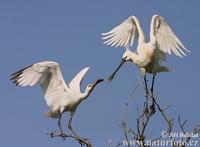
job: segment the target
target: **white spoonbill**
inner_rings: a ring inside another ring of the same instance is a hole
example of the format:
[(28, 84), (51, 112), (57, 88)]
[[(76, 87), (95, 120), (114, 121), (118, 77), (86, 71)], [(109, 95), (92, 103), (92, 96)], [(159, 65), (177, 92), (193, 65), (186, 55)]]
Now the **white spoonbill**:
[[(153, 90), (154, 80), (157, 73), (162, 72), (166, 72), (170, 70), (165, 66), (161, 66), (160, 62), (165, 60), (166, 54), (171, 54), (172, 51), (176, 56), (181, 57), (186, 56), (184, 51), (191, 52), (187, 50), (178, 38), (174, 33), (164, 18), (158, 15), (153, 15), (151, 22), (150, 29), (150, 41), (146, 41), (144, 34), (139, 21), (135, 16), (131, 16), (119, 25), (110, 31), (106, 33), (102, 33), (103, 36), (102, 39), (107, 40), (103, 43), (116, 47), (125, 47), (126, 50), (122, 57), (121, 63), (111, 76), (109, 77), (108, 81), (112, 81), (112, 80), (116, 73), (119, 69), (126, 61), (130, 61), (134, 64), (138, 66), (141, 70), (144, 76), (145, 86), (146, 90), (148, 90), (147, 86), (146, 77), (146, 73), (150, 73), (153, 74), (153, 77), (151, 89), (151, 93), (153, 94)], [(130, 48), (133, 44), (135, 37), (138, 41), (137, 49), (136, 53), (131, 51)]]
[(30, 66), (20, 70), (16, 72), (11, 75), (11, 80), (18, 86), (33, 86), (37, 84), (40, 85), (43, 90), (47, 106), (50, 108), (48, 112), (45, 113), (46, 116), (53, 118), (58, 118), (58, 127), (60, 131), (62, 136), (63, 132), (61, 126), (61, 118), (63, 113), (68, 111), (70, 112), (70, 116), (68, 124), (68, 128), (72, 131), (73, 134), (77, 136), (73, 129), (71, 125), (72, 119), (76, 109), (79, 104), (88, 97), (93, 90), (97, 84), (103, 81), (103, 79), (99, 79), (93, 84), (88, 84), (83, 94), (80, 90), (80, 86), (83, 78), (86, 73), (89, 69), (89, 67), (87, 67), (83, 69), (73, 78), (69, 84), (69, 85), (66, 84), (64, 80), (58, 63), (51, 61), (45, 61), (43, 62), (36, 63)]

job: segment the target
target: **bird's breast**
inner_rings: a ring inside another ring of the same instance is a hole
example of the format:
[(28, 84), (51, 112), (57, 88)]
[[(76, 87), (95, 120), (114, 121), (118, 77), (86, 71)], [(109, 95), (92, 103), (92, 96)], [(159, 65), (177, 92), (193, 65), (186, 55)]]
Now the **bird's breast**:
[(143, 57), (142, 57), (144, 61), (143, 64), (143, 68), (145, 68), (146, 72), (151, 73), (155, 72), (154, 71), (155, 66), (158, 64), (154, 55), (153, 49), (151, 48), (146, 48), (146, 49), (143, 53)]
[(76, 109), (79, 104), (80, 104), (82, 100), (79, 100), (71, 99), (67, 104), (65, 107), (66, 107), (65, 111), (72, 111)]
[(153, 54), (154, 49), (153, 48), (151, 44), (147, 43), (142, 43), (138, 45), (137, 52), (141, 58), (148, 60), (150, 60)]

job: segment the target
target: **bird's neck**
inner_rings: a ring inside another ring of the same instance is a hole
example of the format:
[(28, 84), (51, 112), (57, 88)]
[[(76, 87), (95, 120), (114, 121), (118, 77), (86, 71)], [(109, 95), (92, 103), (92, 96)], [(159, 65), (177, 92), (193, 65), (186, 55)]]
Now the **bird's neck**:
[(139, 67), (141, 60), (140, 62), (140, 58), (139, 55), (133, 52), (130, 53), (130, 54), (132, 61), (132, 63), (138, 65)]
[(90, 95), (91, 91), (90, 91), (86, 89), (84, 93), (81, 93), (81, 99), (84, 100), (85, 99)]

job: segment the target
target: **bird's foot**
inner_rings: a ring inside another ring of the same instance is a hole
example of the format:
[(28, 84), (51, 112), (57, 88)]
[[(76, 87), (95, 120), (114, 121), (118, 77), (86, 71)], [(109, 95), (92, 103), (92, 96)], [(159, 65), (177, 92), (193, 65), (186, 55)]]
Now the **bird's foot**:
[(46, 132), (45, 134), (50, 136), (51, 138), (55, 137), (55, 133), (57, 136), (57, 131), (55, 130), (56, 131)]
[(90, 144), (89, 139), (85, 138), (81, 138), (80, 136), (76, 136), (76, 138), (79, 142), (79, 143), (81, 146), (85, 145), (89, 147), (91, 146), (91, 142)]
[(61, 137), (64, 142), (66, 139), (67, 138), (72, 138), (78, 141), (81, 146), (87, 145), (85, 146), (89, 147), (93, 147), (92, 146), (89, 140), (90, 139), (84, 138), (79, 137), (81, 136), (71, 134), (67, 134), (62, 132), (54, 131), (50, 131), (52, 132), (47, 132), (46, 135), (48, 135), (52, 138), (57, 137)]
[(46, 135), (48, 135), (52, 138), (57, 137), (61, 137), (63, 140), (64, 141), (69, 135), (65, 133), (56, 131), (50, 131), (52, 132), (47, 132)]
[(155, 104), (153, 102), (152, 104), (149, 109), (150, 109), (150, 115), (151, 115), (155, 114), (156, 110), (155, 108)]

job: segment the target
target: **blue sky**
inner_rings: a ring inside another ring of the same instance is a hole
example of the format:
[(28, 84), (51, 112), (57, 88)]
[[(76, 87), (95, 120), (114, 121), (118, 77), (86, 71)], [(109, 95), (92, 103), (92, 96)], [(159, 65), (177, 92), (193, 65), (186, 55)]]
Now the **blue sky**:
[[(26, 0), (0, 0), (0, 60), (1, 102), (0, 113), (1, 119), (0, 124), (0, 146), (10, 147), (15, 146), (29, 147), (44, 146), (52, 147), (57, 146), (67, 146), (74, 147), (79, 145), (72, 140), (64, 142), (60, 139), (51, 139), (45, 135), (45, 131), (51, 131), (57, 129), (56, 120), (44, 117), (43, 114), (47, 109), (43, 96), (42, 91), (38, 86), (22, 88), (14, 86), (10, 80), (10, 74), (19, 69), (39, 61), (48, 60), (52, 60), (60, 63), (63, 75), (67, 83), (71, 80), (76, 73), (86, 66), (91, 66), (84, 80), (81, 88), (84, 90), (87, 84), (94, 81), (98, 78), (106, 78), (115, 68), (118, 64), (124, 51), (121, 47), (116, 49), (103, 45), (100, 34), (108, 31), (131, 15), (138, 16), (147, 37), (148, 36), (150, 22), (152, 15), (157, 13), (164, 17), (185, 45), (192, 53), (188, 56), (182, 59), (178, 58), (173, 55), (169, 57), (166, 64), (170, 67), (171, 72), (159, 74), (156, 79), (155, 92), (160, 103), (164, 105), (171, 104), (172, 106), (168, 111), (169, 116), (176, 118), (180, 115), (189, 121), (187, 125), (188, 130), (200, 122), (199, 113), (199, 77), (200, 73), (199, 66), (199, 56), (200, 52), (199, 45), (200, 23), (199, 16), (200, 12), (199, 8), (200, 2), (198, 1), (179, 0), (167, 1), (143, 0), (100, 0), (102, 1), (88, 0), (81, 1), (73, 0), (36, 0), (32, 1)], [(123, 138), (122, 132), (118, 125), (127, 95), (138, 83), (138, 72), (137, 68), (129, 63), (126, 63), (116, 76), (112, 83), (103, 83), (96, 88), (88, 99), (79, 106), (73, 120), (74, 129), (82, 136), (90, 138), (95, 147), (105, 146), (111, 137), (113, 145)], [(144, 100), (144, 91), (140, 87), (135, 93), (128, 110), (127, 119), (129, 126), (135, 127), (136, 109), (137, 105)], [(164, 123), (160, 116), (155, 116), (152, 121), (152, 124), (147, 133), (148, 136), (157, 135), (164, 129)], [(63, 126), (66, 126), (68, 116), (66, 112), (63, 118)]]

